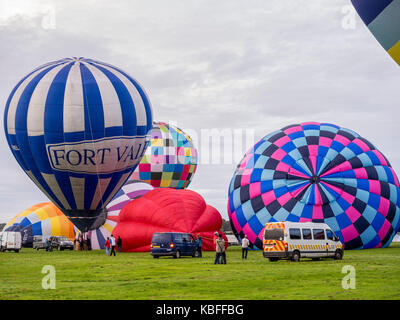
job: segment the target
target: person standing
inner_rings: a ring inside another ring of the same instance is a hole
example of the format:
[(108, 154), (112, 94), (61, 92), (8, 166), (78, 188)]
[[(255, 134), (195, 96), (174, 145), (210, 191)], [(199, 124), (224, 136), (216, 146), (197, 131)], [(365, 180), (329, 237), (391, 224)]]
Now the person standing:
[(110, 256), (112, 256), (114, 254), (115, 257), (116, 255), (115, 249), (116, 245), (116, 240), (113, 236), (112, 234), (110, 240), (111, 249)]
[(111, 246), (109, 237), (107, 237), (107, 239), (105, 243), (106, 255), (109, 255), (110, 249)]
[(225, 244), (225, 242), (223, 238), (222, 239), (222, 234), (219, 234), (217, 239), (216, 242), (216, 257), (214, 263), (215, 264), (226, 264)]
[(242, 259), (247, 259), (248, 249), (248, 248), (250, 244), (249, 240), (248, 239), (246, 234), (242, 240)]
[(120, 236), (118, 236), (117, 243), (117, 251), (120, 252), (121, 252), (122, 244), (122, 240)]
[(199, 254), (199, 257), (202, 257), (202, 239), (199, 233), (197, 236), (197, 250)]

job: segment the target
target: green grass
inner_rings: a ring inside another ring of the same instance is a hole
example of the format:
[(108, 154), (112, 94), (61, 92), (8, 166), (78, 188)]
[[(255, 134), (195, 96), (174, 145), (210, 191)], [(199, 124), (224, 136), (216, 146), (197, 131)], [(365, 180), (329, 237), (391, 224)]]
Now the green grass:
[[(0, 299), (171, 299), (206, 299), (241, 299), (400, 299), (400, 244), (392, 244), (389, 248), (352, 251), (346, 251), (342, 261), (328, 260), (313, 261), (305, 259), (298, 263), (288, 261), (270, 262), (262, 256), (261, 251), (249, 251), (248, 259), (242, 262), (240, 248), (231, 246), (227, 251), (227, 265), (213, 265), (214, 252), (203, 253), (203, 258), (198, 259), (189, 257), (174, 259), (169, 257), (154, 259), (147, 253), (120, 253), (115, 257), (106, 257), (103, 251), (78, 252), (74, 251), (52, 252), (38, 251), (23, 248), (18, 254), (12, 252), (0, 253)], [(44, 290), (41, 286), (43, 276), (41, 272), (43, 265), (53, 265), (56, 270), (56, 290)], [(341, 285), (344, 275), (341, 268), (346, 265), (353, 265), (356, 271), (356, 289), (344, 290)]]

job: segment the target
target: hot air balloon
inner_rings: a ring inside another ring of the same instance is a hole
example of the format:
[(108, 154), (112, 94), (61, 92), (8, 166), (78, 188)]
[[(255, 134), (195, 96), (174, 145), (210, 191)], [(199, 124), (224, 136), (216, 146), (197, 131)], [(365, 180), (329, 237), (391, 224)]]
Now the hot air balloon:
[(104, 249), (107, 237), (110, 237), (115, 227), (119, 220), (119, 214), (123, 207), (133, 200), (139, 198), (148, 192), (154, 189), (151, 185), (141, 181), (132, 180), (128, 180), (125, 184), (117, 193), (107, 206), (108, 216), (106, 221), (101, 227), (94, 230), (88, 231), (88, 236), (91, 241), (91, 249)]
[[(119, 216), (119, 221), (113, 231), (114, 238), (120, 236), (122, 239), (122, 251), (129, 252), (149, 252), (152, 236), (154, 232), (177, 232), (192, 233), (196, 238), (199, 233), (202, 238), (202, 249), (206, 251), (215, 250), (214, 237), (214, 232), (219, 230), (222, 225), (222, 219), (220, 213), (214, 208), (206, 204), (205, 200), (199, 194), (194, 191), (168, 188), (156, 188), (138, 199), (132, 201), (123, 207)], [(228, 242), (226, 237), (223, 233), (226, 245)]]
[(137, 81), (120, 69), (105, 63), (83, 58), (67, 58), (46, 64), (34, 70), (21, 80), (12, 91), (6, 104), (4, 120), (5, 132), (10, 149), (21, 167), (30, 178), (65, 215), (83, 232), (101, 226), (107, 217), (105, 207), (128, 178), (140, 161), (148, 143), (148, 134), (152, 126), (152, 111), (148, 97)]
[(353, 249), (387, 247), (400, 227), (400, 192), (398, 179), (389, 162), (371, 143), (352, 131), (332, 124), (311, 122), (288, 126), (265, 136), (247, 152), (235, 171), (229, 187), (228, 212), (232, 228), (239, 241), (245, 234), (255, 246), (261, 249), (263, 229), (267, 222), (291, 221), (296, 222), (310, 221), (327, 223), (344, 244), (346, 249)]
[(378, 41), (396, 62), (400, 65), (400, 0), (351, 0), (354, 6), (361, 18), (368, 28)]
[(132, 175), (130, 179), (140, 180), (144, 181), (156, 187), (166, 187), (180, 189), (187, 188), (191, 181), (196, 170), (198, 160), (197, 151), (193, 144), (192, 139), (180, 129), (170, 124), (162, 122), (154, 122), (151, 134), (151, 139), (148, 147), (139, 165)]
[(46, 238), (52, 236), (64, 236), (72, 240), (75, 238), (75, 230), (74, 226), (60, 210), (51, 202), (45, 202), (32, 206), (18, 214), (7, 223), (3, 231), (17, 231), (21, 232), (22, 238), (22, 243), (24, 247), (32, 247), (33, 239), (34, 236), (43, 236)]

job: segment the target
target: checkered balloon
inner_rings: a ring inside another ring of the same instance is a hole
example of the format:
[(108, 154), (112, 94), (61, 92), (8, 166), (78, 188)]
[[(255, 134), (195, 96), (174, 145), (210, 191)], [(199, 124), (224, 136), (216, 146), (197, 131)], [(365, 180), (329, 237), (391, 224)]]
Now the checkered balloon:
[(304, 222), (309, 221), (327, 223), (344, 244), (346, 249), (354, 249), (386, 247), (390, 244), (400, 225), (400, 192), (398, 179), (388, 160), (368, 141), (352, 131), (332, 124), (314, 122), (292, 125), (265, 136), (248, 151), (238, 166), (231, 181), (229, 189), (228, 212), (232, 228), (239, 240), (246, 235), (254, 246), (262, 249), (263, 230), (266, 223), (282, 221)]
[(197, 167), (198, 158), (197, 151), (193, 144), (192, 139), (180, 129), (172, 125), (162, 122), (155, 122), (151, 131), (151, 140), (139, 165), (129, 179), (141, 180), (148, 183), (155, 187), (166, 187), (178, 189), (184, 189), (189, 185)]

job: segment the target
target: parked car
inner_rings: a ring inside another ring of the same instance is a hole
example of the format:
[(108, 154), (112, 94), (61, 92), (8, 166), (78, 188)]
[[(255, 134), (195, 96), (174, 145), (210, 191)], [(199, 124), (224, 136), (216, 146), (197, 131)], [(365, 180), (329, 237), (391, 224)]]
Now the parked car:
[(45, 238), (44, 240), (43, 236), (34, 236), (33, 239), (32, 247), (37, 250), (41, 249), (45, 249)]
[[(67, 237), (63, 236), (52, 236), (47, 238), (50, 242), (50, 250), (54, 249), (58, 249), (60, 251), (67, 249), (73, 250), (73, 242), (70, 241)], [(46, 249), (46, 238), (42, 236), (34, 236), (33, 239), (33, 243), (32, 247), (37, 250), (42, 249)]]
[(175, 258), (179, 258), (182, 256), (186, 256), (199, 257), (198, 245), (193, 235), (186, 233), (162, 232), (158, 232), (153, 234), (151, 245), (151, 254), (154, 258), (158, 258), (161, 256), (172, 256)]
[(9, 250), (7, 251), (12, 251), (19, 252), (19, 251), (22, 247), (22, 239), (21, 234), (20, 232), (10, 231), (6, 231), (1, 234), (0, 243), (0, 251), (3, 252)]
[(310, 258), (314, 259), (327, 258), (333, 258), (337, 260), (341, 260), (344, 253), (343, 246), (338, 237), (333, 232), (328, 225), (324, 223), (302, 222), (289, 222), (285, 221), (281, 222), (267, 223), (265, 227), (263, 245), (263, 256), (271, 261), (276, 261), (280, 259), (290, 259), (297, 262), (302, 258)]
[(74, 245), (72, 241), (66, 237), (64, 236), (51, 236), (50, 239), (52, 246), (53, 247), (57, 248), (60, 252), (61, 251), (65, 249), (73, 250)]

